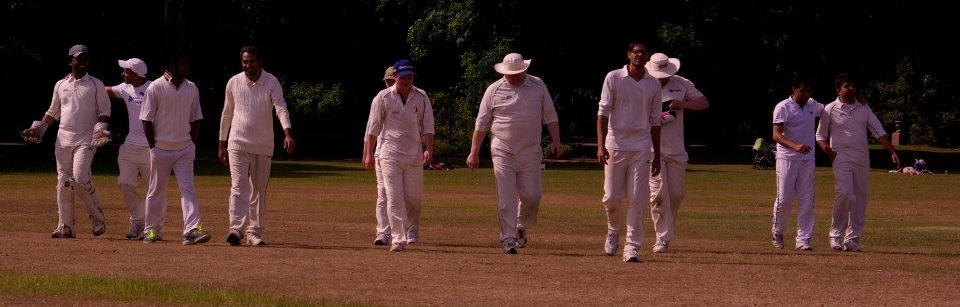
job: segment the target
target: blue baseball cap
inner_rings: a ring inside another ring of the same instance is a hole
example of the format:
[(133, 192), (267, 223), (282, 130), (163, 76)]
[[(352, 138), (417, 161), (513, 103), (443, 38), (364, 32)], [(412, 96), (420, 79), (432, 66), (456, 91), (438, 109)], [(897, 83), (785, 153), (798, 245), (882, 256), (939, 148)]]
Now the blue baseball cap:
[(404, 59), (396, 62), (393, 66), (394, 72), (397, 78), (402, 77), (409, 75), (415, 75), (416, 73), (414, 68), (412, 64), (409, 60)]

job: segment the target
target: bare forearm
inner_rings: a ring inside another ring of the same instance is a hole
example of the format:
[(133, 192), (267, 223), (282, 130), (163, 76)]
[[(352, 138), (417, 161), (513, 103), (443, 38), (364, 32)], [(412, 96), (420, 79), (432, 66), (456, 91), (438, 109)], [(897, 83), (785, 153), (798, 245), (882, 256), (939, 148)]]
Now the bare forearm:
[(600, 148), (604, 148), (605, 142), (605, 137), (607, 130), (608, 119), (606, 116), (598, 115), (597, 122), (597, 128), (596, 128), (598, 147)]
[(701, 97), (694, 98), (690, 100), (684, 101), (683, 105), (684, 109), (687, 109), (697, 111), (704, 110), (709, 107), (709, 102), (705, 96), (699, 96)]
[(652, 126), (651, 129), (651, 139), (653, 144), (653, 150), (655, 157), (660, 155), (660, 150), (661, 126)]
[(49, 126), (51, 126), (55, 121), (55, 119), (54, 118), (50, 116), (45, 114), (41, 120)]
[(483, 131), (475, 129), (472, 136), (470, 154), (472, 155), (476, 155), (479, 153), (479, 149), (487, 133), (487, 131)]
[(428, 151), (432, 152), (433, 150), (433, 134), (424, 134), (423, 137), (425, 146), (426, 146), (425, 150)]
[(192, 140), (196, 145), (199, 135), (199, 130), (200, 120), (198, 120), (190, 123), (190, 135)]
[(561, 141), (560, 140), (559, 129), (559, 122), (554, 122), (546, 124), (548, 132), (550, 136), (552, 141), (557, 142)]
[(372, 157), (374, 154), (374, 150), (376, 147), (376, 136), (372, 135), (367, 135), (367, 136), (364, 143), (364, 157)]
[(896, 151), (890, 140), (888, 135), (883, 135), (878, 138), (878, 140), (885, 149), (887, 149), (888, 153), (892, 154), (896, 154)]
[(151, 121), (146, 121), (144, 120), (140, 122), (142, 122), (144, 133), (150, 148), (154, 148), (156, 143), (155, 136), (155, 132), (154, 127)]

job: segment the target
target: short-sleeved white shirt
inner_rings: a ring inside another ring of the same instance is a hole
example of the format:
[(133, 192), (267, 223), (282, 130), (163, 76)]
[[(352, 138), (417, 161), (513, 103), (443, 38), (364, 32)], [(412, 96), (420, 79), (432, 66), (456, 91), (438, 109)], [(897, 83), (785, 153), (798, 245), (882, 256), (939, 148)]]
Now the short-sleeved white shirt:
[(139, 120), (152, 122), (155, 133), (156, 147), (165, 150), (179, 150), (191, 144), (192, 140), (190, 134), (190, 123), (203, 118), (199, 101), (199, 92), (197, 86), (185, 78), (178, 89), (166, 76), (161, 76), (152, 82), (147, 89)]
[[(816, 118), (821, 116), (824, 106), (813, 98), (809, 98), (806, 104), (800, 106), (791, 96), (778, 103), (775, 107), (773, 113), (773, 124), (783, 124), (783, 136), (792, 141), (807, 145), (811, 148), (815, 148), (816, 123)], [(781, 144), (776, 143), (776, 159), (799, 160), (814, 160), (815, 156), (812, 152), (805, 154), (792, 149)]]
[(138, 88), (128, 83), (122, 83), (112, 87), (111, 88), (115, 96), (123, 100), (127, 109), (129, 130), (124, 142), (126, 144), (141, 146), (147, 146), (148, 143), (144, 134), (142, 123), (139, 118), (146, 90), (152, 81), (148, 80)]
[(422, 163), (423, 145), (423, 135), (428, 134), (434, 135), (434, 118), (431, 104), (426, 92), (414, 86), (408, 96), (405, 104), (398, 93), (395, 85), (379, 92), (372, 101), (366, 129), (366, 133), (375, 137), (383, 133), (378, 158), (383, 159), (392, 159), (407, 163)]
[(111, 110), (109, 98), (102, 82), (88, 73), (77, 80), (71, 73), (67, 78), (57, 81), (54, 88), (50, 107), (45, 114), (59, 121), (59, 128), (56, 143), (62, 146), (74, 146), (84, 144), (90, 144), (94, 128), (99, 116), (110, 116)]
[(527, 74), (525, 80), (520, 86), (513, 86), (504, 78), (499, 79), (488, 86), (481, 101), (475, 125), (476, 131), (491, 131), (491, 147), (503, 150), (513, 154), (537, 152), (542, 152), (540, 145), (543, 125), (559, 121), (558, 117), (551, 97), (545, 84), (540, 78)]
[(605, 77), (600, 97), (598, 115), (608, 117), (608, 124), (605, 145), (607, 149), (627, 151), (646, 151), (652, 149), (652, 140), (650, 132), (652, 126), (660, 126), (661, 102), (661, 86), (659, 81), (648, 74), (646, 74), (638, 81), (629, 76), (626, 64), (623, 68), (611, 71)]
[[(671, 156), (680, 161), (687, 161), (684, 139), (684, 110), (678, 110), (676, 113), (676, 119), (661, 126), (660, 146), (661, 154)], [(704, 96), (695, 86), (693, 82), (683, 77), (676, 75), (668, 77), (669, 81), (661, 88), (661, 102), (675, 100), (686, 101)], [(660, 108), (665, 108), (662, 104)]]
[(871, 109), (858, 101), (851, 103), (843, 103), (838, 99), (825, 106), (816, 134), (817, 141), (828, 140), (830, 147), (835, 151), (852, 155), (851, 159), (869, 161), (868, 150), (868, 131), (875, 139), (887, 134), (878, 119)]

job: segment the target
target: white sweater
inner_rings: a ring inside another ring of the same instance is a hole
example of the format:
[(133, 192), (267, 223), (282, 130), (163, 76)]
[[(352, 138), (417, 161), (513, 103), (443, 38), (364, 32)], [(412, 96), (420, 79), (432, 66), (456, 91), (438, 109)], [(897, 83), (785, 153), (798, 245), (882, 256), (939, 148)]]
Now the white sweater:
[(236, 150), (261, 155), (273, 156), (274, 137), (272, 112), (274, 108), (282, 127), (286, 129), (291, 128), (291, 124), (281, 85), (275, 76), (263, 70), (258, 81), (254, 82), (250, 81), (243, 72), (239, 73), (231, 78), (226, 85), (225, 100), (221, 120), (219, 136), (219, 141), (228, 141), (228, 150)]

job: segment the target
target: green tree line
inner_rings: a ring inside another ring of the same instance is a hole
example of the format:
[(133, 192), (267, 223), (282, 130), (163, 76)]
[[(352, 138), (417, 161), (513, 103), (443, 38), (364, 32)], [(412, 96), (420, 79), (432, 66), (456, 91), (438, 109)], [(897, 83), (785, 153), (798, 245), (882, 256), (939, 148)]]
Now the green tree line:
[[(26, 1), (10, 0), (0, 7), (0, 58), (7, 68), (0, 71), (0, 85), (8, 111), (0, 114), (0, 142), (17, 142), (17, 134), (47, 109), (53, 83), (67, 72), (66, 51), (73, 44), (83, 43), (91, 48), (92, 74), (110, 85), (122, 82), (115, 60), (138, 57), (148, 62), (151, 78), (158, 76), (168, 52), (186, 49), (194, 58), (190, 78), (200, 86), (204, 118), (203, 139), (214, 145), (226, 79), (240, 71), (238, 48), (253, 43), (264, 49), (264, 68), (281, 78), (295, 119), (294, 126), (304, 156), (358, 156), (370, 100), (383, 85), (380, 78), (385, 67), (402, 58), (412, 59), (418, 71), (415, 84), (430, 93), (437, 119), (436, 148), (441, 155), (461, 155), (467, 152), (477, 107), (485, 87), (499, 77), (491, 67), (509, 52), (518, 52), (534, 61), (528, 72), (545, 80), (553, 95), (561, 120), (561, 133), (568, 142), (589, 142), (595, 133), (596, 106), (604, 74), (625, 64), (626, 44), (635, 40), (683, 61), (679, 74), (693, 81), (712, 103), (706, 112), (689, 112), (686, 131), (688, 142), (721, 147), (752, 143), (756, 137), (769, 137), (772, 107), (789, 94), (790, 81), (799, 77), (815, 83), (814, 98), (825, 104), (835, 99), (832, 77), (841, 72), (850, 73), (890, 133), (900, 121), (905, 142), (954, 147), (960, 142), (960, 113), (955, 90), (956, 46), (929, 38), (947, 35), (957, 24), (944, 6), (930, 2), (893, 0), (865, 1), (591, 1), (558, 4), (552, 1), (339, 0), (314, 2), (257, 0)], [(115, 103), (114, 127), (123, 127), (123, 107)]]

